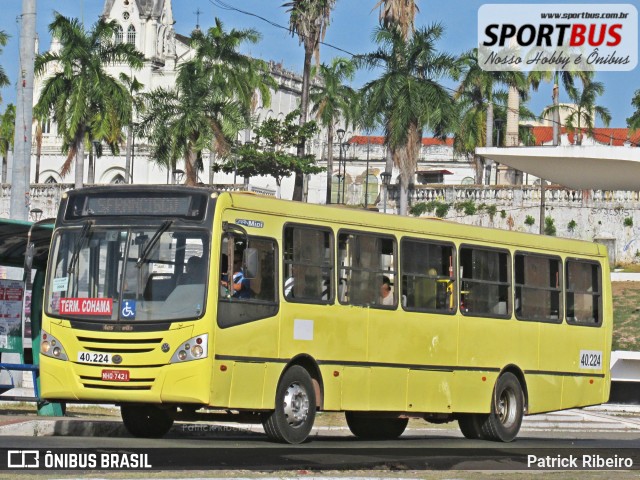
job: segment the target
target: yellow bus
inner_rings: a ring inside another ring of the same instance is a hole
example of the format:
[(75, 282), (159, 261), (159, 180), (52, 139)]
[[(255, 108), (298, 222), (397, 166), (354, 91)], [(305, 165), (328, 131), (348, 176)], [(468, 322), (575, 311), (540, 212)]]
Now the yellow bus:
[(594, 243), (470, 226), (433, 219), (420, 219), (284, 201), (245, 193), (219, 193), (207, 188), (176, 186), (108, 186), (69, 191), (62, 201), (53, 238), (46, 283), (41, 351), (42, 397), (56, 400), (120, 404), (124, 426), (136, 437), (161, 437), (178, 420), (210, 418), (262, 423), (269, 439), (295, 444), (307, 439), (318, 411), (344, 411), (349, 429), (360, 438), (392, 439), (402, 434), (410, 417), (434, 422), (457, 421), (464, 437), (509, 442), (517, 436), (524, 415), (598, 404), (608, 401), (612, 314), (607, 249)]

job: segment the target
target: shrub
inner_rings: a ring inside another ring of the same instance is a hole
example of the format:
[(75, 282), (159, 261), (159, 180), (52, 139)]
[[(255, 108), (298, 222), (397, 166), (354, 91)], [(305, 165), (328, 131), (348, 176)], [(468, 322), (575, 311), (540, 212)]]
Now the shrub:
[(454, 207), (455, 208), (457, 212), (464, 211), (465, 215), (474, 215), (477, 211), (478, 210), (473, 200), (467, 200), (463, 202), (456, 203)]
[(495, 205), (491, 205), (486, 208), (488, 214), (491, 220), (492, 222), (497, 212), (497, 208)]
[(535, 219), (533, 216), (529, 215), (527, 215), (525, 220), (524, 223), (529, 226), (531, 226), (535, 224)]
[(506, 210), (502, 209), (500, 213), (500, 217), (503, 219), (505, 219), (507, 216)]
[(554, 219), (550, 217), (545, 217), (545, 222), (544, 233), (547, 235), (551, 236), (555, 236), (556, 234), (556, 228), (554, 224)]
[(630, 217), (626, 217), (624, 220), (624, 226), (627, 227), (632, 227), (633, 225), (633, 219)]
[(435, 215), (439, 218), (445, 217), (449, 211), (450, 205), (446, 203), (433, 200), (428, 202), (420, 202), (415, 204), (410, 207), (409, 212), (412, 215), (416, 216), (420, 216), (425, 213), (431, 213), (435, 211)]
[(573, 232), (575, 229), (577, 225), (577, 223), (573, 219), (568, 223), (567, 228), (569, 232)]

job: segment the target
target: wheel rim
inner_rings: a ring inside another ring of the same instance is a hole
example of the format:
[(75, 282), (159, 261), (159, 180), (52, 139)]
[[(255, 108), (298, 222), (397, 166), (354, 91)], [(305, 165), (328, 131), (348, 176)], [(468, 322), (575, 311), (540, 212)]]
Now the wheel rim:
[(496, 406), (496, 413), (502, 425), (509, 427), (515, 423), (518, 409), (516, 395), (514, 391), (510, 389), (504, 389), (501, 393)]
[(284, 411), (288, 424), (292, 427), (298, 427), (306, 421), (309, 413), (309, 398), (306, 390), (297, 383), (292, 383), (286, 390), (284, 398)]

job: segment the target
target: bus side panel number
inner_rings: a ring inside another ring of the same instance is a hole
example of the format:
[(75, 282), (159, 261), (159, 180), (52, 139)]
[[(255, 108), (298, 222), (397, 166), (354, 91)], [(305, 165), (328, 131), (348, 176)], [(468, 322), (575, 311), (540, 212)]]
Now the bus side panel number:
[(84, 352), (80, 351), (82, 352), (78, 352), (78, 362), (82, 363), (99, 364), (110, 364), (110, 355), (104, 353)]
[(580, 369), (589, 369), (598, 370), (602, 369), (602, 351), (581, 350), (579, 359)]

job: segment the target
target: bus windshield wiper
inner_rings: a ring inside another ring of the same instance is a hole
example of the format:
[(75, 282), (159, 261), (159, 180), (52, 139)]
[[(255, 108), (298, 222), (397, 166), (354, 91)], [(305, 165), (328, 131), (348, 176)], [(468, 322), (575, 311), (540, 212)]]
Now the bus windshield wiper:
[(84, 225), (76, 241), (67, 271), (70, 274), (75, 273), (75, 269), (79, 256), (80, 251), (84, 242), (88, 237), (90, 233), (91, 228), (94, 222), (93, 220), (87, 220)]
[(149, 241), (142, 252), (136, 263), (136, 267), (141, 268), (141, 267), (156, 244), (160, 237), (172, 224), (174, 220), (166, 220), (158, 229), (153, 236)]

